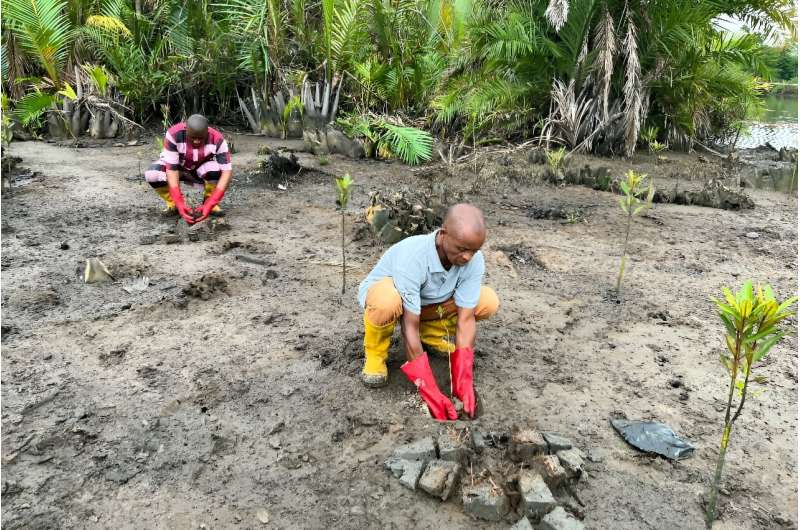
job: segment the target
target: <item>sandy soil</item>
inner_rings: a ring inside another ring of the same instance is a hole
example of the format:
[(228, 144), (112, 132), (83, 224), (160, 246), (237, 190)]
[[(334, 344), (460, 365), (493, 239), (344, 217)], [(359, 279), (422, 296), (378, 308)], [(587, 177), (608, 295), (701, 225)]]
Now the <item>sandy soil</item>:
[[(348, 244), (347, 294), (340, 298), (340, 227), (330, 175), (306, 170), (288, 180), (288, 190), (238, 177), (224, 202), (227, 225), (180, 243), (165, 244), (176, 222), (159, 217), (157, 197), (143, 182), (130, 178), (151, 160), (152, 146), (74, 149), (27, 141), (10, 149), (39, 175), (20, 184), (2, 202), (2, 523), (4, 528), (504, 528), (508, 523), (474, 522), (455, 504), (405, 490), (381, 465), (394, 446), (439, 428), (420, 413), (413, 389), (402, 375), (399, 343), (393, 345), (389, 387), (370, 391), (359, 383), (362, 318), (355, 298), (357, 285), (383, 251), (367, 238)], [(774, 192), (752, 191), (757, 208), (742, 212), (663, 204), (635, 222), (623, 302), (610, 297), (625, 225), (613, 195), (580, 187), (559, 188), (530, 182), (524, 156), (508, 157), (490, 179), (475, 180), (465, 167), (447, 181), (484, 209), (490, 225), (486, 283), (497, 289), (503, 304), (497, 318), (479, 326), (475, 383), (483, 401), (480, 429), (508, 431), (514, 424), (564, 433), (596, 457), (579, 489), (588, 529), (702, 529), (701, 498), (714, 468), (727, 385), (717, 358), (722, 329), (708, 297), (747, 278), (771, 283), (782, 297), (797, 291), (797, 201)], [(749, 402), (734, 431), (725, 474), (720, 518), (729, 528), (797, 528), (797, 341), (792, 337), (777, 347), (759, 370), (769, 381), (762, 395)], [(610, 415), (665, 421), (697, 447), (692, 458), (676, 463), (638, 453), (609, 426)], [(432, 171), (413, 172), (397, 164), (346, 161), (333, 156), (324, 172), (350, 171), (357, 182), (347, 224), (351, 228), (370, 191), (429, 186)], [(677, 170), (702, 176), (705, 167), (692, 156), (677, 156), (657, 167), (646, 156), (633, 163), (659, 177)], [(99, 256), (117, 277), (116, 283), (87, 285), (80, 279), (85, 258)], [(238, 169), (256, 162), (256, 148), (268, 140), (244, 135), (236, 138)], [(535, 218), (531, 213), (557, 203), (584, 212), (570, 222)], [(151, 279), (144, 292), (123, 290), (140, 273)], [(599, 161), (621, 173), (627, 162)], [(299, 155), (306, 166), (319, 167), (315, 157)], [(267, 509), (270, 522), (262, 525), (255, 513)], [(447, 361), (435, 360), (437, 372), (443, 375)]]

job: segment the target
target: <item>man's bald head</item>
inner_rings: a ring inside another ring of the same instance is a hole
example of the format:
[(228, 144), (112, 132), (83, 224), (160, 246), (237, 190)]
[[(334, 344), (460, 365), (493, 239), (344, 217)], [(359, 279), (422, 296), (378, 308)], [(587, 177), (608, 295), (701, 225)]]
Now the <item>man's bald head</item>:
[(471, 205), (462, 203), (452, 206), (446, 214), (437, 244), (437, 250), (444, 265), (452, 264), (463, 266), (475, 255), (482, 246), (485, 240), (487, 231), (484, 218), (481, 210)]
[(209, 124), (207, 118), (202, 115), (198, 114), (193, 114), (186, 120), (187, 128), (190, 133), (199, 133), (205, 135), (207, 132)]
[(478, 208), (472, 205), (464, 203), (460, 203), (450, 207), (445, 217), (443, 225), (450, 233), (456, 237), (463, 237), (470, 239), (477, 237), (483, 240), (486, 235), (486, 229), (485, 220), (482, 211)]
[(186, 120), (187, 134), (193, 146), (197, 148), (199, 146), (205, 143), (208, 133), (208, 119), (199, 114), (193, 114)]

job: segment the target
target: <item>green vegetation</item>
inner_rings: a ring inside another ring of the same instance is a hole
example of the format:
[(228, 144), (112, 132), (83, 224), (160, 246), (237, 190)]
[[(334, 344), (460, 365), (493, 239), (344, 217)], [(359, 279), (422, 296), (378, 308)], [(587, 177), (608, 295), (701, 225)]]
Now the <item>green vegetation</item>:
[(619, 187), (624, 194), (619, 200), (620, 206), (626, 216), (626, 225), (625, 236), (618, 275), (616, 283), (616, 293), (618, 297), (620, 296), (627, 254), (627, 250), (632, 222), (633, 217), (639, 214), (645, 209), (652, 207), (652, 203), (655, 192), (654, 182), (652, 178), (648, 179), (647, 175), (637, 173), (630, 169), (626, 174), (626, 178), (619, 181)]
[[(234, 121), (263, 132), (268, 121), (285, 134), (300, 117), (317, 128), (336, 120), (337, 109), (369, 121), (369, 138), (378, 154), (416, 164), (429, 159), (433, 143), (426, 131), (476, 145), (496, 140), (539, 137), (571, 151), (631, 155), (645, 127), (657, 127), (659, 134), (652, 142), (677, 148), (729, 136), (734, 125), (757, 112), (764, 81), (780, 79), (794, 71), (790, 43), (775, 58), (762, 37), (779, 29), (794, 34), (794, 5), (788, 0), (723, 1), (525, 0), (498, 3), (485, 0), (303, 0), (195, 0), (3, 0), (3, 87), (17, 118), (34, 128), (62, 117), (71, 135), (84, 133), (84, 110), (104, 109), (118, 125), (161, 119), (165, 107), (170, 122), (198, 111), (217, 121)], [(756, 30), (751, 34), (723, 34), (713, 22), (721, 15), (739, 16)], [(89, 80), (88, 65), (101, 66), (108, 81), (102, 90)]]
[(350, 188), (353, 183), (351, 176), (346, 174), (342, 177), (336, 177), (335, 182), (337, 194), (337, 198), (336, 203), (340, 210), (342, 218), (342, 238), (341, 242), (342, 250), (342, 294), (345, 294), (346, 282), (346, 265), (345, 242), (345, 215), (351, 192)]
[[(714, 300), (726, 330), (725, 339), (727, 351), (720, 353), (720, 359), (730, 378), (724, 424), (716, 470), (711, 484), (706, 515), (706, 527), (710, 529), (716, 517), (716, 505), (723, 467), (733, 425), (742, 412), (747, 396), (753, 392), (749, 385), (759, 380), (751, 375), (753, 368), (783, 337), (787, 333), (778, 327), (781, 322), (794, 314), (787, 310), (797, 301), (797, 297), (793, 297), (783, 302), (777, 302), (770, 286), (759, 287), (754, 291), (752, 283), (747, 281), (735, 295), (727, 288), (722, 289), (726, 301)], [(738, 394), (738, 404), (734, 402), (734, 393)]]

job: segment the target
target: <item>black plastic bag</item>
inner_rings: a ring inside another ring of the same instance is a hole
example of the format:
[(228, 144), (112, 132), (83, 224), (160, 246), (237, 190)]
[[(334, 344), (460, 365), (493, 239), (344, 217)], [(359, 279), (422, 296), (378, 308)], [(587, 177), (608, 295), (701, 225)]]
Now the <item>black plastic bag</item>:
[(620, 419), (610, 419), (611, 423), (614, 428), (628, 443), (642, 451), (656, 453), (672, 460), (679, 460), (691, 456), (694, 450), (692, 445), (678, 437), (670, 427), (661, 423), (649, 421), (640, 421)]

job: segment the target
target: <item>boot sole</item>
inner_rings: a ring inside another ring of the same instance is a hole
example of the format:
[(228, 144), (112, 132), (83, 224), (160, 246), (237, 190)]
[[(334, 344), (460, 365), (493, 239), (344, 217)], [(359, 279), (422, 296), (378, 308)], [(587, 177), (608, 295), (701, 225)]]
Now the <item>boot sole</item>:
[(388, 381), (388, 377), (381, 375), (373, 375), (361, 374), (361, 380), (364, 385), (369, 388), (379, 388), (387, 385)]

